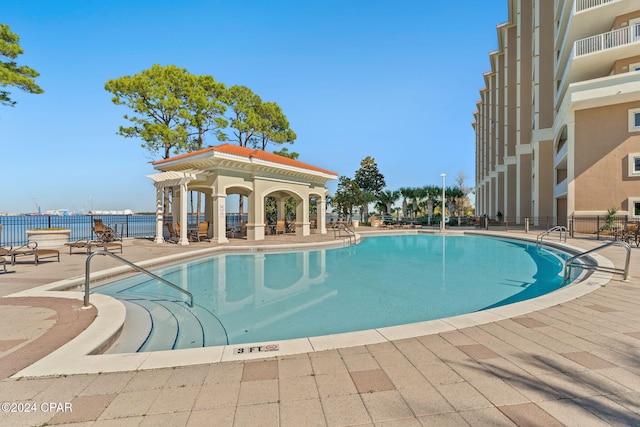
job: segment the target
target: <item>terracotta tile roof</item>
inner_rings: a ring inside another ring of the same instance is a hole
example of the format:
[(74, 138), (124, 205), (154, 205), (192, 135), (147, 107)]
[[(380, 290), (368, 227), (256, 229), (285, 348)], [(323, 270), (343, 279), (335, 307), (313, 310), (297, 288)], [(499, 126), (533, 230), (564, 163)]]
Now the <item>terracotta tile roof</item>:
[(244, 157), (251, 159), (253, 158), (274, 163), (310, 170), (337, 176), (337, 173), (308, 164), (303, 162), (278, 155), (261, 150), (249, 148), (231, 144), (224, 144), (207, 148), (193, 152), (182, 154), (162, 160), (155, 161), (151, 164), (157, 165), (176, 160), (183, 159), (209, 152), (215, 152), (222, 153)]

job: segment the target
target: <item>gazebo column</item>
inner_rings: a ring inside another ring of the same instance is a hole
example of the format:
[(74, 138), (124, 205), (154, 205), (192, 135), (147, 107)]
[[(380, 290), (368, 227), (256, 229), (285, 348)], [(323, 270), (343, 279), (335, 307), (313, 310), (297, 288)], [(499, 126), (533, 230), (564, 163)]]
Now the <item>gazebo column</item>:
[(248, 209), (247, 236), (247, 240), (265, 240), (264, 227), (264, 207), (265, 199), (259, 195), (257, 191), (254, 190), (249, 194), (248, 199), (249, 204)]
[(187, 237), (188, 235), (188, 222), (187, 211), (188, 209), (187, 184), (182, 182), (179, 186), (179, 212), (180, 232), (178, 244), (183, 245), (188, 245), (189, 241)]
[(326, 226), (326, 197), (322, 197), (316, 200), (317, 206), (316, 210), (317, 214), (317, 227), (322, 235), (327, 233)]
[(310, 235), (309, 209), (308, 207), (309, 201), (308, 196), (300, 201), (297, 201), (296, 210), (296, 236), (306, 236)]
[(223, 194), (212, 194), (212, 207), (213, 229), (212, 227), (213, 235), (213, 239), (218, 243), (227, 243), (228, 241), (226, 234), (226, 194), (222, 193)]
[(163, 206), (164, 187), (160, 184), (156, 184), (156, 236), (154, 240), (155, 243), (164, 243), (164, 239), (163, 234), (164, 234), (163, 219), (163, 215), (164, 211)]

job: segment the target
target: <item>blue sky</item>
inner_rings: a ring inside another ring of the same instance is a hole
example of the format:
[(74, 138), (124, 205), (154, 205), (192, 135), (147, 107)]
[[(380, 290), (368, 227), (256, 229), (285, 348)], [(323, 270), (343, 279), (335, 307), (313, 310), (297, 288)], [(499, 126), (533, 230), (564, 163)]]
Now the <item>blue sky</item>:
[[(279, 103), (299, 138), (288, 150), (300, 153), (300, 160), (352, 177), (365, 156), (374, 157), (389, 189), (442, 184), (440, 173), (446, 173), (448, 186), (462, 170), (468, 177), (466, 185), (474, 185), (474, 135), (471, 124), (480, 88), (484, 87), (483, 72), (490, 70), (488, 53), (497, 48), (496, 25), (507, 19), (507, 0), (438, 2), (423, 0), (245, 0), (119, 1), (68, 0), (59, 2), (40, 0), (3, 3), (1, 21), (18, 34), (24, 51), (17, 63), (31, 66), (42, 75), (36, 80), (46, 93), (32, 96), (10, 88), (16, 107), (0, 107), (0, 165), (4, 184), (0, 201), (0, 212), (34, 212), (36, 200), (41, 209), (153, 211), (156, 193), (146, 175), (155, 172), (148, 162), (161, 158), (141, 148), (139, 141), (116, 135), (128, 108), (114, 105), (103, 84), (110, 79), (135, 74), (156, 64), (174, 64), (194, 74), (207, 74), (227, 85), (246, 85), (264, 100)], [(210, 137), (210, 146), (219, 143)]]

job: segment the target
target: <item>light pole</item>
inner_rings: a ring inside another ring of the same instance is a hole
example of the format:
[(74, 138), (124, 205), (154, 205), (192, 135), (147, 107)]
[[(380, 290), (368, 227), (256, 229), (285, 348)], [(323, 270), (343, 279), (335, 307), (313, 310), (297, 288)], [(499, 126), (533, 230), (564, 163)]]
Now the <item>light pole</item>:
[(442, 196), (441, 217), (441, 232), (444, 232), (445, 228), (445, 183), (446, 175), (447, 174), (443, 173), (441, 174), (442, 180)]

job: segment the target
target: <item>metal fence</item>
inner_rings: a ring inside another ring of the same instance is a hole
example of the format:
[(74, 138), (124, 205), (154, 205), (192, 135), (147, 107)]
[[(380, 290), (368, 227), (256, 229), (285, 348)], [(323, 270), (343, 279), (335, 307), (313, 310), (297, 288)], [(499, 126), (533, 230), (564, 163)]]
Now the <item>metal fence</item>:
[(568, 228), (571, 237), (582, 238), (591, 238), (599, 240), (617, 239), (630, 222), (638, 222), (640, 217), (632, 216), (616, 216), (612, 217), (606, 216), (573, 216), (568, 219)]
[[(117, 231), (117, 235), (127, 238), (153, 237), (156, 233), (156, 215), (70, 215), (66, 216), (44, 215), (21, 215), (19, 216), (0, 216), (0, 247), (15, 247), (25, 245), (28, 241), (26, 231), (34, 229), (61, 228), (70, 230), (70, 241), (87, 240), (97, 238), (91, 229), (94, 225), (94, 220), (101, 219), (104, 224)], [(248, 214), (227, 213), (226, 217), (227, 227), (237, 226), (248, 219)], [(189, 227), (196, 227), (198, 222), (195, 214), (188, 214)], [(172, 221), (172, 217), (167, 217), (164, 222)], [(200, 220), (204, 221), (202, 214)]]
[(70, 230), (70, 241), (94, 239), (92, 228), (96, 219), (102, 219), (104, 224), (116, 229), (119, 236), (126, 237), (146, 237), (155, 235), (155, 215), (83, 215), (53, 216), (43, 215), (41, 216), (0, 216), (0, 224), (2, 224), (2, 230), (0, 234), (0, 247), (20, 246), (27, 243), (27, 230), (61, 228)]
[(548, 216), (544, 217), (527, 217), (523, 218), (507, 217), (499, 219), (492, 219), (484, 217), (476, 218), (476, 227), (489, 230), (512, 231), (544, 231), (556, 226), (566, 226), (569, 231), (569, 235), (574, 238), (581, 238), (601, 240), (614, 240), (619, 237), (621, 233), (630, 222), (640, 222), (640, 217), (628, 216), (615, 216), (596, 215), (592, 216), (574, 216), (557, 218)]

